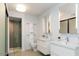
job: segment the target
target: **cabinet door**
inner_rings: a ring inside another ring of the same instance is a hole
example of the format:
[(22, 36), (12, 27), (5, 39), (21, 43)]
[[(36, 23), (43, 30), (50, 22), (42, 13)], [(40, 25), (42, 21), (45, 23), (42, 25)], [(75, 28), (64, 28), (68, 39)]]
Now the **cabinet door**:
[(67, 21), (64, 21), (60, 22), (60, 33), (67, 33), (67, 29), (68, 29), (67, 25)]
[(76, 33), (76, 19), (72, 19), (70, 20), (69, 21), (69, 33)]

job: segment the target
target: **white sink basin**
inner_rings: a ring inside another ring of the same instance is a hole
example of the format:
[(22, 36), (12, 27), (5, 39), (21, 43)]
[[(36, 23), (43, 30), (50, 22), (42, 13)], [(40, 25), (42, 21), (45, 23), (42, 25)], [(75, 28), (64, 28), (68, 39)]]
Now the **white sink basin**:
[(68, 42), (67, 41), (67, 46), (68, 48), (77, 49), (75, 48), (79, 47), (79, 45), (77, 44), (72, 43)]
[(66, 42), (60, 41), (52, 41), (53, 44), (59, 45), (66, 46)]

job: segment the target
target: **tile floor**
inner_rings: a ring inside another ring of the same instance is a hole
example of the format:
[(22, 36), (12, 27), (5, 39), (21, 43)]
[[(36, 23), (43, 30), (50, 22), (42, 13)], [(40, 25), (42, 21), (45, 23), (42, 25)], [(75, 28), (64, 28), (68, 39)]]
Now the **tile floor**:
[[(43, 54), (39, 53), (41, 52), (31, 50), (21, 51), (21, 49), (15, 49), (11, 49), (11, 53), (10, 52), (9, 56), (43, 56)], [(13, 50), (13, 53), (12, 51)]]

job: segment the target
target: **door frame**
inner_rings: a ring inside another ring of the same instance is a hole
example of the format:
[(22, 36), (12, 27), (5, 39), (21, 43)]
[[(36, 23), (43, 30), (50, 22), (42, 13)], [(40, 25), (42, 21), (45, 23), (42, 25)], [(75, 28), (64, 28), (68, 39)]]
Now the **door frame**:
[(7, 21), (8, 23), (7, 22), (8, 28), (7, 32), (8, 30), (8, 48), (7, 46), (8, 50), (8, 55), (10, 52), (10, 39), (9, 36), (10, 38), (9, 33), (10, 29), (9, 31), (9, 25), (10, 17), (15, 18), (17, 18), (21, 20), (21, 50), (22, 48), (22, 18), (17, 17), (9, 16)]

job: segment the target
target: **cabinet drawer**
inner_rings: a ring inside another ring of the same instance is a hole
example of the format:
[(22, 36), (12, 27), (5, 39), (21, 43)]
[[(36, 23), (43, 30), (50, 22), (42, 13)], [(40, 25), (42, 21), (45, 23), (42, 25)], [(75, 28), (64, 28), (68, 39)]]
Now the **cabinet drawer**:
[(51, 54), (55, 54), (61, 56), (74, 56), (75, 55), (75, 51), (67, 48), (55, 45), (52, 44), (51, 47)]
[(49, 54), (49, 49), (46, 48), (41, 46), (37, 46), (37, 49), (42, 53), (46, 55)]

